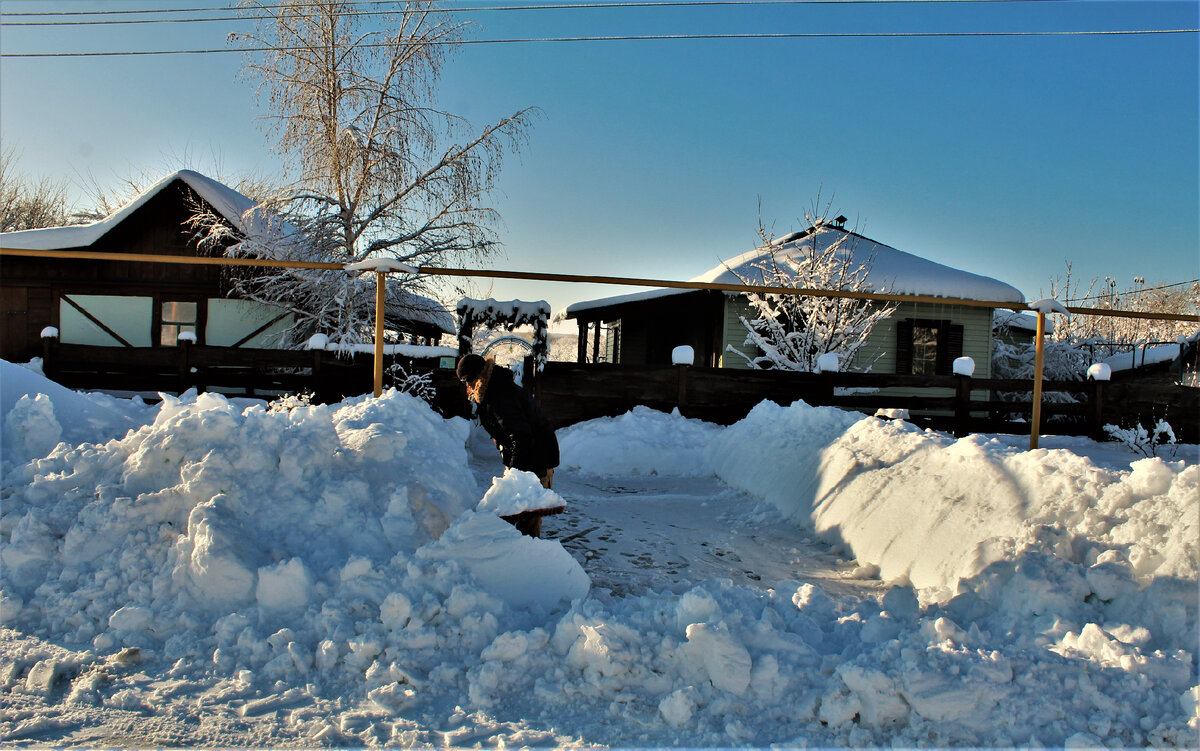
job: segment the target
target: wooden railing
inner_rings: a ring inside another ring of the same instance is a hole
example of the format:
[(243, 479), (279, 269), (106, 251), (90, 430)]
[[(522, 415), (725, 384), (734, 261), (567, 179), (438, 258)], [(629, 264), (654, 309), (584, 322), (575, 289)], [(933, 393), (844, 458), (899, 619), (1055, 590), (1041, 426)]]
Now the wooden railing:
[[(830, 406), (872, 413), (880, 409), (905, 409), (914, 424), (964, 435), (973, 432), (1028, 433), (1032, 402), (998, 398), (998, 394), (1019, 398), (1032, 391), (1028, 380), (976, 379), (964, 376), (922, 376), (858, 373), (804, 373), (667, 366), (585, 365), (553, 361), (527, 383), (556, 428), (599, 417), (620, 415), (639, 405), (719, 424), (733, 424), (765, 399), (786, 405), (800, 399), (813, 406)], [(375, 363), (371, 354), (344, 354), (322, 350), (308, 351), (212, 347), (180, 342), (180, 346), (133, 348), (63, 344), (52, 338), (44, 339), (43, 368), (47, 376), (68, 387), (149, 394), (215, 390), (227, 395), (270, 399), (279, 394), (309, 393), (316, 402), (326, 403), (372, 392)], [(1181, 441), (1200, 442), (1200, 390), (1169, 383), (1109, 381), (1044, 381), (1043, 394), (1068, 394), (1072, 402), (1046, 398), (1042, 405), (1042, 433), (1104, 436), (1104, 424), (1153, 426), (1159, 419), (1168, 419)], [(444, 416), (470, 416), (464, 390), (452, 369), (439, 367), (439, 360), (387, 356), (384, 386), (392, 386), (392, 365), (399, 365), (407, 374), (428, 373), (434, 390), (433, 406)], [(533, 373), (532, 363), (527, 361), (525, 373)]]
[[(158, 392), (178, 394), (193, 388), (200, 392), (216, 391), (228, 396), (270, 399), (282, 394), (311, 394), (315, 402), (326, 403), (373, 392), (376, 364), (373, 354), (342, 353), (317, 349), (307, 351), (203, 346), (181, 340), (176, 347), (107, 347), (61, 343), (49, 336), (43, 339), (43, 370), (47, 377), (70, 388), (144, 394), (152, 396)], [(469, 414), (465, 397), (452, 369), (439, 368), (439, 358), (413, 358), (387, 354), (383, 361), (384, 387), (391, 387), (396, 374), (392, 366), (399, 366), (407, 374), (428, 373), (437, 395), (433, 405), (446, 416)]]
[[(808, 373), (732, 370), (701, 367), (596, 365), (550, 362), (532, 385), (536, 396), (556, 428), (597, 417), (619, 415), (640, 404), (661, 411), (679, 410), (682, 415), (720, 424), (736, 423), (763, 399), (786, 405), (800, 399), (813, 406), (833, 406), (872, 414), (879, 409), (905, 409), (913, 423), (962, 435), (975, 432), (1029, 433), (1033, 403), (1020, 399), (1033, 391), (1028, 380), (976, 379), (966, 376), (923, 376), (859, 373)], [(1167, 383), (1155, 384), (1117, 380), (1115, 381), (1043, 381), (1042, 396), (1066, 394), (1071, 400), (1044, 398), (1041, 408), (1043, 433), (1104, 436), (1104, 424), (1129, 425), (1137, 421), (1152, 426), (1159, 418), (1170, 421), (1181, 441), (1199, 441), (1200, 390)]]

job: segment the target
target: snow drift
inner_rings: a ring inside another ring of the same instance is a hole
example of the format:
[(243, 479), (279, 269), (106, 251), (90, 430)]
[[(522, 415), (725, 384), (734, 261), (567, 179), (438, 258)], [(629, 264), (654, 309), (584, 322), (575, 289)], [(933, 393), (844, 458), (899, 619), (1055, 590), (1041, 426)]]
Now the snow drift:
[[(702, 476), (713, 472), (780, 511), (780, 522), (814, 530), (893, 583), (882, 597), (832, 599), (818, 586), (791, 579), (746, 588), (725, 580), (625, 597), (590, 590), (588, 576), (557, 541), (524, 538), (495, 515), (538, 490), (517, 475), (495, 482), (486, 501), (468, 466), (469, 424), (439, 417), (417, 399), (393, 392), (329, 406), (236, 404), (214, 394), (165, 399), (142, 416), (90, 424), (91, 438), (70, 438), (96, 398), (58, 392), (43, 383), (12, 399), (6, 366), (0, 561), (0, 693), (13, 703), (41, 698), (70, 706), (151, 713), (159, 702), (199, 717), (230, 706), (239, 720), (231, 734), (270, 726), (274, 744), (735, 746), (796, 745), (1189, 745), (1200, 728), (1196, 661), (1197, 473), (1195, 460), (1100, 464), (1067, 450), (1020, 451), (995, 438), (954, 439), (905, 425), (804, 405), (762, 405), (741, 423), (725, 428), (643, 410), (562, 431), (564, 465), (580, 472)], [(33, 714), (17, 714), (5, 740), (45, 739), (46, 726)], [(220, 745), (242, 745), (243, 735), (224, 734)]]

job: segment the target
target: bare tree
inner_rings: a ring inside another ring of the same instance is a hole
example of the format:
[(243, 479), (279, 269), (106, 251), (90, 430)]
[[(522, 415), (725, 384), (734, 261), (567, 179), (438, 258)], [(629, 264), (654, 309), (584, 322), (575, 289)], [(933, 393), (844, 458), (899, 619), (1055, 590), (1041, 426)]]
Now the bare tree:
[[(730, 351), (743, 356), (753, 368), (770, 368), (812, 372), (822, 354), (835, 353), (842, 367), (849, 365), (877, 323), (889, 317), (896, 305), (849, 298), (773, 293), (750, 293), (746, 296), (757, 315), (754, 319), (740, 318), (747, 331), (746, 344), (754, 345), (763, 355), (748, 357), (731, 346)], [(874, 257), (859, 257), (854, 253), (857, 234), (830, 225), (828, 204), (819, 212), (819, 195), (805, 219), (813, 229), (804, 237), (788, 236), (777, 240), (759, 223), (762, 256), (750, 264), (751, 272), (733, 270), (744, 284), (803, 289), (819, 289), (852, 292), (870, 291), (867, 281)]]
[[(260, 82), (259, 94), (269, 108), (270, 131), (294, 185), (288, 197), (267, 206), (294, 231), (284, 233), (279, 225), (257, 237), (231, 237), (215, 227), (211, 239), (222, 239), (231, 254), (350, 263), (376, 258), (394, 258), (414, 266), (465, 258), (478, 260), (491, 255), (498, 245), (491, 224), (498, 216), (485, 202), (495, 183), (505, 152), (522, 146), (534, 111), (526, 108), (476, 132), (461, 118), (438, 108), (435, 97), (443, 64), (464, 33), (464, 24), (451, 21), (428, 0), (398, 3), (396, 12), (365, 15), (343, 0), (287, 0), (283, 2), (248, 2), (243, 5), (258, 20), (255, 32), (234, 39), (252, 51), (245, 71)], [(293, 272), (257, 277), (242, 286), (244, 295), (308, 312), (298, 320), (293, 342), (322, 325), (326, 333), (345, 341), (368, 340), (370, 307), (352, 304), (361, 295), (324, 273)], [(426, 295), (433, 290), (432, 280), (417, 275), (391, 285)]]
[(257, 172), (236, 173), (228, 171), (218, 158), (204, 159), (193, 154), (189, 148), (176, 154), (164, 156), (157, 167), (132, 167), (122, 174), (114, 174), (112, 178), (103, 182), (93, 174), (77, 175), (87, 195), (87, 208), (78, 215), (88, 221), (97, 221), (110, 216), (167, 175), (183, 169), (193, 169), (223, 184), (227, 185), (256, 202), (267, 203), (277, 199), (283, 192), (279, 179)]
[[(1072, 264), (1067, 262), (1065, 279), (1057, 277), (1050, 280), (1050, 296), (1069, 304), (1098, 309), (1181, 314), (1196, 314), (1200, 309), (1200, 285), (1193, 282), (1147, 287), (1145, 277), (1134, 277), (1131, 287), (1122, 288), (1114, 277), (1106, 276), (1103, 281), (1093, 278), (1084, 290), (1078, 282), (1072, 280)], [(1054, 319), (1053, 340), (1068, 343), (1087, 352), (1095, 360), (1120, 352), (1126, 352), (1140, 344), (1151, 342), (1171, 342), (1179, 338), (1193, 335), (1197, 329), (1193, 322), (1086, 315), (1056, 315)]]
[(0, 148), (0, 232), (7, 232), (78, 224), (81, 220), (72, 211), (67, 196), (67, 185), (44, 178), (36, 180), (16, 171), (17, 159), (13, 150)]

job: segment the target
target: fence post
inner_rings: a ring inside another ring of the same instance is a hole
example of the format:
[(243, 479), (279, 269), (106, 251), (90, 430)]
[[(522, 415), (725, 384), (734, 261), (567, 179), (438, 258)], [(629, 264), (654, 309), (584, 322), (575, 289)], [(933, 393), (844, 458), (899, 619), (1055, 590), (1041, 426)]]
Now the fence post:
[(689, 365), (681, 363), (677, 365), (678, 373), (677, 406), (681, 414), (686, 414), (687, 402), (687, 385)]
[(1042, 310), (1037, 310), (1036, 346), (1032, 406), (1030, 445), (1030, 450), (1037, 449), (1040, 431), (1042, 388), (1042, 384), (1044, 365), (1044, 342), (1046, 313)]
[(322, 350), (314, 347), (311, 351), (313, 358), (311, 373), (311, 390), (315, 401), (324, 402), (325, 398), (325, 388), (323, 383), (322, 360)]
[(1089, 436), (1095, 440), (1104, 440), (1105, 434), (1103, 427), (1103, 402), (1104, 380), (1089, 377)]
[(183, 394), (190, 386), (190, 356), (192, 341), (186, 337), (177, 339), (178, 383), (178, 393)]
[(963, 374), (955, 375), (956, 381), (955, 404), (954, 411), (955, 417), (953, 433), (957, 437), (962, 437), (970, 434), (970, 412), (971, 376)]
[(56, 358), (59, 333), (57, 328), (51, 327), (45, 327), (41, 333), (43, 361), (42, 366), (43, 375), (53, 380), (56, 373), (57, 365)]
[[(676, 404), (680, 414), (684, 414), (687, 404), (687, 374), (688, 368), (695, 363), (695, 350), (687, 344), (673, 348), (671, 356), (672, 364), (678, 367)], [(599, 334), (599, 324), (597, 324), (597, 342)]]
[(1104, 383), (1111, 378), (1111, 367), (1105, 363), (1094, 363), (1087, 370), (1089, 408), (1088, 413), (1088, 426), (1091, 437), (1096, 440), (1104, 440), (1106, 436), (1104, 431), (1103, 408)]
[(376, 275), (375, 343), (374, 348), (373, 386), (373, 393), (376, 398), (382, 396), (383, 386), (384, 322), (386, 282), (386, 272), (377, 270)]

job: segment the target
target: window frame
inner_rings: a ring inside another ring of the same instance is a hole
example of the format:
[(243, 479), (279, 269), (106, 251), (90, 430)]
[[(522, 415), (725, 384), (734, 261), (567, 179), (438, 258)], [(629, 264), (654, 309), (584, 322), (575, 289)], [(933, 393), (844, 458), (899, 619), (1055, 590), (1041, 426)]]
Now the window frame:
[[(205, 344), (204, 332), (206, 321), (207, 306), (205, 297), (193, 294), (181, 294), (163, 293), (154, 295), (155, 302), (153, 311), (152, 332), (152, 341), (154, 347), (173, 347), (178, 346), (178, 331), (174, 341), (168, 343), (163, 341), (164, 327), (169, 325), (180, 326), (194, 325), (195, 343), (199, 345)], [(164, 316), (164, 306), (173, 303), (192, 304), (196, 306), (195, 322), (189, 324), (177, 321), (167, 321)]]
[(898, 321), (896, 325), (896, 374), (913, 375), (913, 363), (915, 346), (914, 335), (914, 328), (933, 328), (937, 330), (937, 336), (935, 342), (935, 366), (933, 376), (952, 375), (954, 359), (963, 356), (964, 340), (964, 326), (947, 319), (906, 318)]

